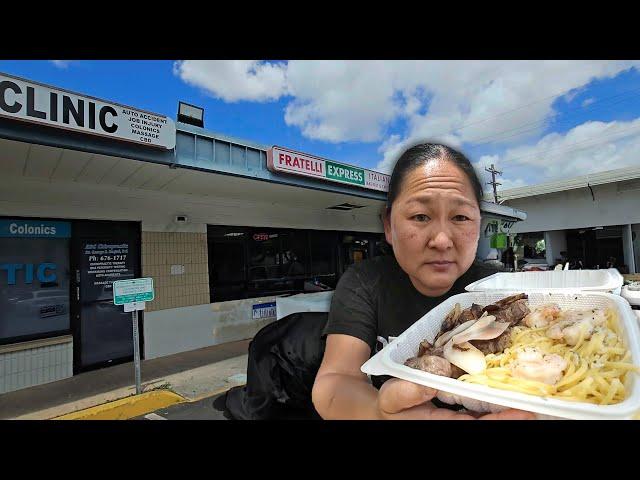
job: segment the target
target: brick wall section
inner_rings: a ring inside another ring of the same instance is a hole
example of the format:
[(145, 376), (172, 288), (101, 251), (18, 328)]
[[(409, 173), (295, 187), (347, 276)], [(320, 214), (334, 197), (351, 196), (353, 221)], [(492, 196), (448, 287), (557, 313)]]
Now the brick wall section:
[[(146, 311), (154, 311), (210, 303), (208, 267), (207, 233), (142, 232), (142, 271), (144, 277), (152, 277), (154, 281), (155, 295), (155, 300), (146, 304)], [(171, 275), (171, 265), (184, 265), (184, 274), (178, 275)]]

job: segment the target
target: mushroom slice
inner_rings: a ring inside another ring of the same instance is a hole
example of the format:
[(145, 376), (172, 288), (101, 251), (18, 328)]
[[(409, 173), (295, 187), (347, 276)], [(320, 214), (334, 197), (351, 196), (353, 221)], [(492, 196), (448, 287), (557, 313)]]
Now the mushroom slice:
[(444, 357), (452, 364), (457, 366), (466, 372), (472, 374), (482, 373), (486, 368), (486, 362), (484, 354), (478, 349), (469, 343), (465, 342), (460, 344), (454, 344), (453, 340), (447, 343), (444, 348)]
[(437, 339), (434, 344), (434, 347), (439, 347), (443, 345), (448, 341), (455, 335), (461, 333), (475, 324), (478, 320), (470, 320), (461, 324), (454, 329), (450, 331), (446, 332), (439, 337)]
[(463, 332), (453, 336), (452, 339), (455, 344), (459, 344), (473, 340), (488, 340), (493, 339), (501, 335), (510, 325), (508, 322), (496, 322), (494, 316), (489, 315), (478, 320), (470, 327), (464, 330)]
[(460, 333), (453, 335), (445, 345), (443, 351), (444, 358), (454, 365), (469, 373), (474, 374), (482, 372), (486, 369), (486, 362), (484, 353), (470, 343), (471, 340), (488, 340), (493, 339), (501, 335), (509, 327), (509, 323), (496, 322), (494, 316), (488, 315), (478, 320), (472, 325)]

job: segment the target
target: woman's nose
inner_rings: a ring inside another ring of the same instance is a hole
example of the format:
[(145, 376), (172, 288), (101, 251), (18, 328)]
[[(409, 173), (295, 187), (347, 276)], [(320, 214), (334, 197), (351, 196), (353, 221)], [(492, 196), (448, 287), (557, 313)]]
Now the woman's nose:
[(444, 229), (439, 229), (434, 236), (432, 236), (428, 243), (428, 247), (440, 250), (445, 250), (451, 248), (453, 244), (451, 237)]

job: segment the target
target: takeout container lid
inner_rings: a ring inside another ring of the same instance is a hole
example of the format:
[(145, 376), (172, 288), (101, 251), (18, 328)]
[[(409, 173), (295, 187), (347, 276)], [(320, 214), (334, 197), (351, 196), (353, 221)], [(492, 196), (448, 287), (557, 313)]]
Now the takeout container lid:
[(632, 290), (627, 287), (629, 286), (623, 286), (621, 292), (621, 296), (628, 301), (631, 305), (636, 306), (640, 306), (640, 290)]
[(610, 292), (616, 294), (620, 294), (624, 279), (616, 268), (596, 270), (559, 270), (528, 272), (500, 272), (484, 278), (467, 285), (465, 289), (470, 292), (493, 291), (505, 291), (550, 292), (562, 293), (581, 292)]
[(472, 303), (487, 305), (503, 298), (508, 295), (523, 292), (529, 295), (528, 301), (531, 307), (551, 302), (556, 303), (563, 309), (572, 308), (612, 308), (617, 312), (624, 341), (631, 354), (631, 362), (636, 366), (640, 365), (640, 330), (635, 316), (630, 306), (621, 296), (600, 292), (561, 293), (557, 292), (535, 292), (521, 289), (508, 292), (470, 292), (452, 296), (431, 310), (400, 335), (367, 361), (360, 369), (366, 374), (378, 376), (387, 375), (413, 382), (456, 395), (510, 408), (534, 412), (543, 416), (573, 419), (630, 419), (638, 416), (640, 412), (640, 375), (630, 370), (625, 377), (626, 400), (615, 405), (600, 405), (543, 397), (464, 382), (452, 378), (435, 375), (405, 366), (406, 359), (415, 356), (420, 342), (426, 339), (432, 343), (447, 313), (458, 303), (464, 308), (470, 307)]

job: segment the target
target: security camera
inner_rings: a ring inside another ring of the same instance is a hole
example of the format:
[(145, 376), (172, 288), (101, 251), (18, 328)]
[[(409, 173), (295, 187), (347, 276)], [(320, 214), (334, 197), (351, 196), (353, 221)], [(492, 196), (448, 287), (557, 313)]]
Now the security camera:
[(177, 215), (175, 218), (175, 222), (178, 223), (187, 223), (188, 221), (188, 217), (185, 215)]

